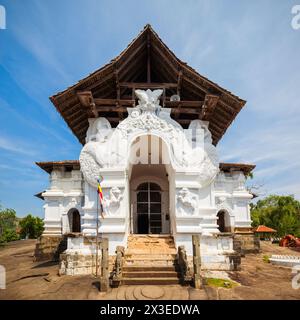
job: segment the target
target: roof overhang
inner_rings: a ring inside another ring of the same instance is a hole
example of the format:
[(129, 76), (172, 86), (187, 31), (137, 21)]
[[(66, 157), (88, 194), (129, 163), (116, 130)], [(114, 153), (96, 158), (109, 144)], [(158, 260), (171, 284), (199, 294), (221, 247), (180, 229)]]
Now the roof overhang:
[[(110, 122), (112, 127), (116, 127), (120, 121), (127, 117), (127, 108), (136, 105), (136, 98), (133, 91), (138, 88), (151, 89), (162, 88), (164, 92), (161, 102), (163, 106), (171, 108), (171, 117), (181, 124), (183, 128), (187, 128), (191, 120), (198, 119), (209, 121), (209, 128), (212, 134), (213, 144), (217, 144), (246, 102), (198, 73), (184, 62), (177, 58), (174, 54), (162, 41), (149, 24), (142, 31), (128, 46), (120, 55), (101, 68), (67, 89), (49, 98), (79, 141), (84, 144), (89, 123), (87, 118), (100, 117), (106, 117)], [(179, 102), (170, 102), (170, 96), (178, 93), (181, 98)]]
[(254, 169), (257, 166), (252, 164), (234, 163), (220, 163), (219, 166), (221, 171), (230, 173), (236, 171), (242, 171), (245, 175), (249, 175)]
[[(39, 167), (45, 171), (50, 174), (54, 169), (61, 170), (71, 169), (74, 170), (80, 170), (80, 164), (79, 160), (63, 160), (61, 161), (54, 161), (40, 162), (36, 162), (36, 163)], [(245, 175), (248, 175), (255, 167), (256, 166), (251, 164), (231, 163), (220, 163), (219, 166), (220, 170), (224, 172), (242, 171)]]
[(36, 166), (37, 165), (42, 169), (45, 171), (50, 174), (53, 170), (57, 169), (58, 170), (80, 170), (80, 164), (78, 160), (64, 160), (62, 161), (54, 161), (40, 162), (36, 162)]

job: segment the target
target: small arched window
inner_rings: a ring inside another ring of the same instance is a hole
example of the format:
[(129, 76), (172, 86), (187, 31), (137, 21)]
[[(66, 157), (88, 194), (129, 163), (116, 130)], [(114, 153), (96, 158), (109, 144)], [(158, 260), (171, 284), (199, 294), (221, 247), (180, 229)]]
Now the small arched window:
[(81, 222), (80, 215), (79, 211), (75, 208), (69, 210), (68, 215), (69, 224), (70, 232), (78, 233), (81, 232)]
[(218, 219), (217, 221), (220, 233), (221, 232), (225, 232), (226, 230), (225, 220), (225, 216), (226, 212), (224, 210), (220, 210), (217, 215)]

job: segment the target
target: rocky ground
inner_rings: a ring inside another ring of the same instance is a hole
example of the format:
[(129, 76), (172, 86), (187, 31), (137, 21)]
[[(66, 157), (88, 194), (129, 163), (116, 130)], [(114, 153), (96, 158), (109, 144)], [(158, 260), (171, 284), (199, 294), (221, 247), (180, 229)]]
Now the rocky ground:
[(261, 244), (262, 252), (256, 255), (251, 254), (242, 259), (242, 271), (228, 273), (231, 279), (240, 284), (230, 289), (205, 285), (202, 290), (196, 290), (190, 287), (182, 287), (178, 285), (170, 286), (123, 286), (112, 289), (106, 294), (97, 292), (97, 279), (91, 276), (57, 276), (58, 264), (50, 262), (33, 262), (33, 252), (36, 240), (23, 240), (14, 242), (0, 248), (0, 264), (6, 268), (7, 286), (5, 290), (0, 290), (0, 299), (124, 299), (189, 299), (193, 300), (200, 299), (300, 299), (300, 289), (296, 290), (292, 288), (291, 283), (293, 275), (290, 269), (273, 265), (264, 261), (263, 257), (272, 254), (284, 254), (300, 256), (300, 253), (287, 248), (282, 248), (277, 245), (264, 242)]

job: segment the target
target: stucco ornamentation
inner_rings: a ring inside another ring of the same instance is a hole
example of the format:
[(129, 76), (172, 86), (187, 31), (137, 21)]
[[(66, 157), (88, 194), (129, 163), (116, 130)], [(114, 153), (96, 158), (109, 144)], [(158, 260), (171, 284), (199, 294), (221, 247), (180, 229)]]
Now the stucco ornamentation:
[(224, 196), (216, 196), (216, 205), (217, 211), (224, 210), (226, 210), (230, 216), (231, 214), (232, 216), (232, 210), (233, 208), (232, 203), (232, 199)]
[(121, 201), (123, 198), (123, 192), (117, 187), (115, 186), (111, 188), (109, 193), (109, 197), (105, 197), (104, 202), (105, 210), (105, 214), (109, 215), (114, 215), (118, 213), (118, 210), (120, 206)]
[[(138, 105), (134, 108), (128, 108), (128, 117), (121, 122), (116, 129), (112, 129), (107, 119), (103, 118), (99, 118), (95, 120), (90, 119), (90, 125), (88, 130), (86, 139), (87, 143), (83, 148), (80, 155), (81, 170), (87, 182), (95, 187), (102, 168), (116, 168), (125, 170), (128, 165), (129, 158), (128, 151), (131, 147), (132, 142), (138, 137), (144, 135), (155, 135), (162, 139), (166, 144), (169, 155), (169, 159), (173, 168), (177, 170), (195, 171), (198, 172), (198, 182), (203, 187), (211, 183), (219, 171), (219, 162), (216, 149), (212, 142), (211, 134), (208, 128), (208, 123), (200, 120), (192, 120), (189, 128), (186, 132), (177, 122), (170, 117), (171, 109), (163, 108), (159, 105), (159, 98), (163, 91), (161, 90), (136, 90), (135, 93), (139, 100)], [(199, 136), (201, 139), (200, 143), (196, 143)]]
[(198, 197), (192, 194), (189, 190), (189, 189), (184, 187), (178, 192), (177, 199), (177, 211), (179, 216), (190, 216), (194, 215), (197, 207), (197, 203)]

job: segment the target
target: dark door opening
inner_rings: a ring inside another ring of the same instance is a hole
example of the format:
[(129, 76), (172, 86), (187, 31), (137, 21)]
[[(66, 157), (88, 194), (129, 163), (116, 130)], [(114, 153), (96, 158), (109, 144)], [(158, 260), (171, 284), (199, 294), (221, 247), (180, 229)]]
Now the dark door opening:
[(224, 232), (226, 231), (225, 220), (225, 212), (223, 211), (219, 211), (217, 215), (218, 219), (218, 223), (219, 229), (220, 232)]
[(76, 209), (71, 209), (68, 214), (70, 230), (70, 232), (78, 233), (81, 232), (81, 223), (80, 214), (78, 210)]
[(148, 232), (149, 223), (148, 214), (138, 214), (137, 218), (138, 218), (137, 224), (138, 228), (138, 233), (141, 234), (147, 234)]
[(161, 203), (161, 190), (160, 186), (154, 183), (146, 182), (138, 186), (137, 193), (137, 234), (160, 234), (162, 231)]

